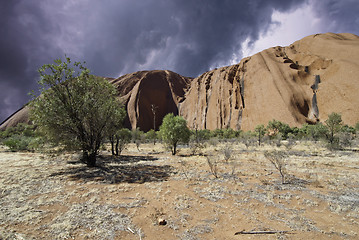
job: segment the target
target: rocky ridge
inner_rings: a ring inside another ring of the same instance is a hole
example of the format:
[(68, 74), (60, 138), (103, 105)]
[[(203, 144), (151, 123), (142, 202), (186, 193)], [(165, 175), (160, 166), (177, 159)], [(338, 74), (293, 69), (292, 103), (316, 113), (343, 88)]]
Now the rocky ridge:
[[(170, 71), (162, 70), (136, 72), (122, 76), (116, 79), (108, 78), (109, 81), (115, 85), (119, 92), (119, 97), (125, 105), (128, 115), (126, 121), (126, 125), (131, 128), (139, 128), (146, 131), (154, 127), (158, 129), (163, 117), (170, 112), (183, 116), (188, 122), (189, 127), (201, 129), (231, 128), (235, 129), (252, 130), (257, 124), (264, 124), (273, 119), (285, 122), (292, 126), (299, 126), (305, 123), (314, 123), (318, 121), (324, 121), (331, 112), (341, 113), (343, 119), (346, 124), (354, 125), (359, 119), (359, 100), (357, 96), (359, 89), (359, 37), (353, 34), (345, 33), (341, 34), (327, 33), (308, 36), (286, 47), (279, 46), (267, 49), (250, 57), (243, 59), (237, 64), (212, 70), (207, 72), (196, 78), (189, 78)], [(28, 121), (28, 108), (25, 106), (2, 123), (0, 129), (22, 122)]]

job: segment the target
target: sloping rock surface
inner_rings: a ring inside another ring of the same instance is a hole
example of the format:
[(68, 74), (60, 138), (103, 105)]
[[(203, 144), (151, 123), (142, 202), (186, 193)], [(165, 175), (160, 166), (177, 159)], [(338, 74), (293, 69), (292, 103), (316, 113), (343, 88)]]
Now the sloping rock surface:
[(299, 126), (306, 122), (311, 123), (318, 121), (324, 121), (331, 112), (340, 112), (345, 123), (353, 125), (359, 120), (358, 96), (359, 90), (359, 37), (352, 34), (336, 34), (329, 33), (312, 35), (298, 41), (287, 47), (274, 47), (266, 50), (244, 59), (238, 64), (209, 71), (194, 79), (189, 90), (186, 94), (185, 99), (180, 108), (180, 114), (187, 120), (190, 127), (201, 129), (205, 128), (212, 129), (230, 127), (234, 129), (252, 130), (257, 124), (264, 124), (273, 119), (279, 120), (293, 126)]
[(153, 128), (155, 123), (155, 127), (157, 130), (162, 123), (163, 116), (169, 113), (173, 113), (178, 116), (178, 105), (183, 99), (186, 90), (189, 85), (191, 78), (187, 78), (170, 71), (154, 70), (156, 71), (144, 71), (132, 73), (110, 81), (118, 90), (120, 98), (125, 105), (128, 115), (126, 121), (126, 125), (132, 129), (139, 128), (144, 131), (147, 131)]
[[(170, 71), (157, 70), (153, 71), (143, 71), (125, 75), (116, 79), (107, 79), (118, 88), (120, 98), (126, 106), (127, 114), (126, 125), (131, 128), (139, 128), (146, 131), (154, 127), (158, 129), (164, 116), (170, 112), (183, 116), (188, 122), (189, 127), (201, 129), (231, 128), (235, 129), (252, 130), (257, 124), (264, 124), (273, 119), (279, 120), (293, 126), (299, 126), (306, 122), (313, 123), (326, 120), (328, 115), (333, 111), (342, 114), (343, 121), (347, 124), (354, 125), (359, 119), (359, 37), (350, 33), (339, 34), (327, 33), (308, 36), (286, 47), (273, 47), (242, 60), (238, 64), (209, 71), (194, 79), (185, 77)], [(15, 113), (1, 124), (0, 129), (15, 125), (19, 122), (28, 122), (28, 108), (24, 107)], [(154, 110), (156, 115), (154, 123)]]

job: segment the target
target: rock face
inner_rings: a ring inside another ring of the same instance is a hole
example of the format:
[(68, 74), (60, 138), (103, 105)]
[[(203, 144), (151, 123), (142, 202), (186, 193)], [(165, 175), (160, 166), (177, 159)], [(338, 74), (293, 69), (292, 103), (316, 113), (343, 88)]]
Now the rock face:
[[(125, 105), (128, 115), (126, 123), (129, 128), (139, 128), (146, 131), (154, 127), (158, 129), (164, 116), (170, 112), (183, 116), (188, 122), (189, 127), (201, 129), (231, 128), (235, 129), (252, 130), (257, 124), (267, 124), (270, 120), (274, 119), (287, 123), (292, 126), (299, 126), (306, 122), (313, 123), (326, 120), (331, 111), (341, 113), (344, 123), (352, 125), (359, 121), (359, 99), (357, 95), (359, 91), (359, 37), (352, 34), (338, 34), (328, 33), (308, 36), (286, 47), (275, 47), (265, 50), (250, 57), (241, 60), (238, 64), (209, 71), (194, 79), (184, 77), (169, 71), (143, 71), (125, 75), (116, 79), (107, 79), (116, 86), (119, 92), (119, 97)], [(28, 110), (25, 106), (1, 124), (0, 129), (22, 122), (28, 121)], [(154, 111), (156, 115), (154, 124)]]
[(173, 113), (178, 116), (178, 105), (183, 99), (186, 90), (189, 85), (191, 78), (187, 78), (170, 71), (164, 71), (157, 70), (153, 71), (143, 71), (125, 75), (119, 78), (109, 81), (117, 87), (120, 98), (125, 105), (128, 115), (126, 121), (126, 126), (134, 129), (138, 127), (143, 131), (147, 131), (154, 128), (154, 123), (157, 130), (162, 123), (163, 116), (169, 113)]
[(0, 130), (5, 130), (6, 128), (15, 126), (19, 123), (29, 123), (29, 108), (26, 106), (24, 106), (14, 113), (7, 118), (0, 126)]
[(358, 99), (357, 95), (359, 91), (359, 37), (352, 34), (335, 34), (329, 33), (309, 36), (286, 47), (274, 47), (258, 53), (251, 57), (243, 59), (239, 64), (210, 71), (193, 80), (190, 87), (180, 108), (180, 114), (187, 120), (190, 127), (206, 128), (211, 129), (229, 127), (235, 129), (252, 130), (257, 124), (264, 124), (273, 119), (279, 120), (293, 126), (299, 126), (306, 122), (311, 123), (325, 120), (331, 112), (340, 112), (345, 123), (354, 125), (359, 119)]

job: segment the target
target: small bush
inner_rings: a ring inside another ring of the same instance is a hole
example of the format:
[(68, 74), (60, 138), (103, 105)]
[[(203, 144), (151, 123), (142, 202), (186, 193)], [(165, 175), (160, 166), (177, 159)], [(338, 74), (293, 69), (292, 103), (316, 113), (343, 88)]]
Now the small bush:
[(32, 151), (38, 149), (43, 143), (41, 138), (37, 137), (31, 137), (19, 135), (14, 135), (4, 140), (3, 143), (6, 146), (12, 151), (27, 151), (31, 150)]
[(284, 184), (286, 183), (286, 177), (287, 173), (285, 168), (286, 166), (286, 159), (287, 155), (283, 152), (279, 151), (275, 151), (271, 152), (265, 152), (264, 154), (265, 156), (273, 165), (279, 172), (281, 176), (281, 183)]
[(212, 155), (208, 155), (206, 156), (207, 160), (207, 163), (210, 169), (211, 174), (216, 178), (218, 178), (219, 174), (218, 176), (218, 167), (219, 161), (217, 157)]
[(225, 161), (228, 163), (229, 159), (230, 159), (233, 153), (233, 150), (231, 146), (229, 145), (225, 145), (225, 146), (221, 148), (221, 151), (223, 155)]
[(4, 131), (1, 132), (1, 134), (2, 144), (8, 147), (12, 151), (31, 151), (39, 149), (44, 143), (44, 141), (42, 137), (36, 131), (34, 126), (22, 123), (21, 123), (17, 125), (18, 126), (8, 128)]
[(157, 133), (155, 130), (152, 129), (150, 130), (145, 134), (147, 142), (148, 141), (154, 142), (153, 143), (153, 145), (155, 145), (158, 138)]

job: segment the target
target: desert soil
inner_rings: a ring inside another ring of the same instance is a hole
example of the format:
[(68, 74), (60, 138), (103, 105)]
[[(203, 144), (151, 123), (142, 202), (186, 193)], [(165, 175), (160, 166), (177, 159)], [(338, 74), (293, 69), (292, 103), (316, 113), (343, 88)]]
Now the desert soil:
[[(246, 149), (245, 145), (229, 142), (201, 149), (204, 154), (211, 154), (210, 160), (218, 161), (218, 179), (211, 173), (206, 156), (200, 155), (191, 156), (189, 148), (181, 147), (178, 156), (173, 156), (160, 145), (142, 144), (139, 152), (134, 145), (130, 145), (120, 157), (112, 157), (107, 150), (102, 150), (98, 168), (88, 168), (79, 161), (79, 155), (74, 153), (58, 155), (46, 153), (13, 153), (4, 148), (0, 148), (0, 239), (192, 239), (359, 239), (359, 167), (358, 152), (348, 151), (331, 152), (320, 146), (310, 142), (298, 144), (290, 150), (280, 147), (290, 155), (285, 164), (287, 172), (287, 184), (282, 184), (279, 173), (264, 156), (264, 151), (278, 147), (266, 146)], [(220, 151), (225, 146), (232, 146), (232, 158), (226, 163)], [(235, 234), (241, 231), (279, 231), (275, 234)], [(159, 219), (163, 219), (164, 226), (159, 224)]]

